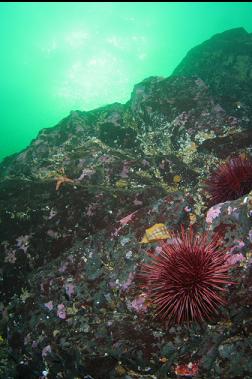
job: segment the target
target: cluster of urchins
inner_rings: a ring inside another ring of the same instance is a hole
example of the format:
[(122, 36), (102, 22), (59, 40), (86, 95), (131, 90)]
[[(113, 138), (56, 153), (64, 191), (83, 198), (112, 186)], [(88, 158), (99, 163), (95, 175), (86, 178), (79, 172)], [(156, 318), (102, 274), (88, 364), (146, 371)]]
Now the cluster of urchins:
[[(168, 324), (175, 323), (179, 324), (183, 323), (207, 321), (217, 314), (219, 307), (227, 302), (224, 295), (227, 290), (227, 285), (233, 285), (230, 274), (230, 266), (227, 261), (228, 257), (227, 252), (222, 243), (220, 236), (217, 234), (209, 240), (209, 236), (207, 232), (201, 235), (196, 234), (192, 228), (187, 232), (182, 226), (180, 232), (172, 234), (170, 240), (160, 240), (160, 252), (156, 254), (156, 250), (148, 252), (150, 262), (142, 265), (138, 278), (142, 289), (147, 293), (148, 297), (155, 306), (156, 314), (160, 319), (165, 320)], [(209, 179), (205, 181), (205, 186), (210, 196), (210, 206), (223, 202), (236, 199), (248, 193), (252, 188), (252, 161), (246, 156), (237, 156), (230, 159), (213, 172)]]

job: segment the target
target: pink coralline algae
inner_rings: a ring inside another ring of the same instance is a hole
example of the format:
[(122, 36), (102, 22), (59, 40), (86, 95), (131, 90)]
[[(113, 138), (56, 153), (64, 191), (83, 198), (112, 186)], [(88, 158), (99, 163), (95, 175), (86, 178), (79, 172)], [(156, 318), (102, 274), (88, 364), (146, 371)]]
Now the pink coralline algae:
[(239, 240), (234, 240), (234, 244), (235, 243), (237, 244), (233, 246), (229, 251), (230, 253), (234, 253), (233, 252), (238, 250), (239, 252), (245, 245), (245, 243), (243, 241)]
[(185, 212), (191, 212), (191, 207), (190, 209), (187, 205), (184, 209)]
[(133, 221), (133, 215), (138, 211), (136, 211), (132, 213), (119, 220), (119, 221), (121, 225), (125, 225), (132, 221)]
[(66, 313), (64, 304), (59, 304), (57, 307), (57, 316), (62, 319), (66, 319)]
[(212, 224), (213, 220), (217, 217), (218, 217), (221, 212), (221, 207), (223, 203), (222, 203), (215, 206), (214, 206), (209, 209), (207, 213), (206, 220), (206, 221), (208, 224)]
[(37, 348), (38, 344), (37, 342), (33, 340), (32, 345), (33, 350), (34, 349)]
[(230, 215), (238, 209), (236, 208), (232, 208), (230, 205), (227, 209), (228, 216), (229, 215)]
[(66, 262), (62, 264), (58, 270), (58, 271), (62, 273), (63, 272), (65, 272), (68, 266), (68, 262)]
[(119, 281), (115, 281), (114, 283), (114, 281), (110, 281), (109, 284), (110, 288), (114, 288), (112, 289), (117, 288), (119, 287)]
[(252, 242), (252, 228), (249, 232), (249, 236), (248, 234), (249, 237), (249, 241)]
[(162, 247), (161, 246), (157, 246), (156, 248), (155, 246), (155, 252), (157, 255), (161, 253), (162, 251)]
[(134, 277), (133, 273), (130, 273), (126, 282), (121, 285), (122, 290), (126, 291), (128, 288), (132, 283)]
[(47, 346), (43, 348), (42, 352), (42, 356), (43, 358), (47, 356), (48, 354), (52, 353), (51, 347), (52, 346), (48, 345)]
[(231, 255), (230, 256), (227, 261), (228, 264), (233, 265), (242, 261), (246, 258), (240, 253), (241, 254), (237, 254)]
[(48, 308), (48, 309), (50, 312), (53, 308), (53, 302), (51, 301), (47, 302), (49, 303), (44, 303), (45, 307)]
[(126, 216), (119, 220), (119, 223), (122, 225), (117, 228), (115, 228), (114, 233), (113, 231), (112, 236), (118, 236), (120, 230), (126, 225), (133, 221), (134, 218), (132, 217), (139, 211), (134, 211), (134, 212)]
[(132, 301), (130, 307), (138, 313), (145, 313), (147, 311), (147, 307), (145, 303), (146, 301), (146, 295), (140, 295), (140, 296), (136, 298)]

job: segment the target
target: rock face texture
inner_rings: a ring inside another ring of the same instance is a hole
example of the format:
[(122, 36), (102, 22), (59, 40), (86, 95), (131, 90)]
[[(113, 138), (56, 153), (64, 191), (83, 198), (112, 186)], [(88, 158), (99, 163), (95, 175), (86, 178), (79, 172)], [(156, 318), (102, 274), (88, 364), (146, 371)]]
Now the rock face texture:
[(174, 71), (173, 75), (186, 76), (190, 76), (197, 75), (209, 85), (216, 99), (218, 99), (229, 113), (236, 115), (235, 104), (240, 106), (238, 113), (241, 117), (243, 107), (250, 107), (252, 96), (252, 34), (248, 34), (242, 27), (237, 29), (229, 30), (223, 33), (215, 35), (211, 39), (192, 49)]
[[(209, 207), (204, 181), (217, 166), (233, 155), (243, 154), (252, 157), (252, 36), (241, 28), (219, 34), (191, 50), (170, 78), (151, 77), (136, 85), (128, 102), (124, 105), (117, 103), (87, 112), (73, 111), (55, 127), (42, 130), (26, 149), (5, 159), (0, 166), (0, 257), (1, 263), (0, 378), (92, 379), (181, 378), (183, 369), (198, 378), (233, 379), (252, 379), (251, 349), (252, 337), (252, 191), (241, 198)], [(140, 244), (146, 229), (157, 223), (164, 223), (170, 231), (177, 231), (182, 224), (186, 228), (193, 227), (199, 233), (207, 231), (210, 239), (218, 231), (233, 265), (231, 274), (236, 284), (228, 286), (227, 304), (209, 323), (169, 326), (153, 317), (155, 309), (138, 285), (136, 275), (147, 258), (146, 250), (159, 248), (159, 242)]]

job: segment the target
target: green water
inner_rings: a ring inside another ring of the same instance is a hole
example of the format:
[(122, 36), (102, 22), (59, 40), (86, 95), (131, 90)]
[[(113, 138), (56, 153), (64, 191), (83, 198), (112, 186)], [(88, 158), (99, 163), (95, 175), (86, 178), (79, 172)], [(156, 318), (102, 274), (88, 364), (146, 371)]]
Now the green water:
[(0, 87), (1, 127), (0, 140), (0, 161), (4, 156), (17, 152), (26, 147), (42, 128), (53, 126), (73, 109), (87, 110), (116, 101), (124, 102), (128, 100), (134, 84), (149, 76), (169, 76), (188, 50), (216, 34), (235, 27), (244, 27), (248, 32), (252, 32), (252, 3), (171, 3), (24, 3), (0, 3), (0, 48), (1, 54)]

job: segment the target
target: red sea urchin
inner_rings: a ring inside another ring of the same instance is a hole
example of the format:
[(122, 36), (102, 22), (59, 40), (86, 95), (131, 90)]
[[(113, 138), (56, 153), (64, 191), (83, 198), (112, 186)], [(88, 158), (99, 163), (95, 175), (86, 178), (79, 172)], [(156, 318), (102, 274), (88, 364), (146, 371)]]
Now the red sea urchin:
[(220, 165), (205, 182), (207, 192), (210, 194), (210, 206), (223, 202), (236, 199), (250, 192), (252, 188), (252, 160), (247, 157), (241, 156), (237, 156), (231, 158), (226, 162)]
[(225, 284), (232, 284), (228, 271), (230, 267), (227, 263), (227, 256), (225, 251), (222, 247), (217, 234), (209, 243), (207, 233), (200, 235), (196, 235), (192, 228), (187, 232), (181, 227), (181, 232), (173, 236), (174, 238), (165, 242), (161, 242), (161, 251), (158, 255), (154, 253), (148, 253), (151, 259), (150, 263), (143, 264), (140, 274), (138, 276), (141, 282), (141, 287), (146, 290), (150, 300), (156, 308), (156, 315), (163, 320), (167, 321), (168, 324), (195, 321), (199, 322), (211, 319), (212, 315), (217, 314), (218, 307), (227, 303), (220, 294), (226, 291)]

